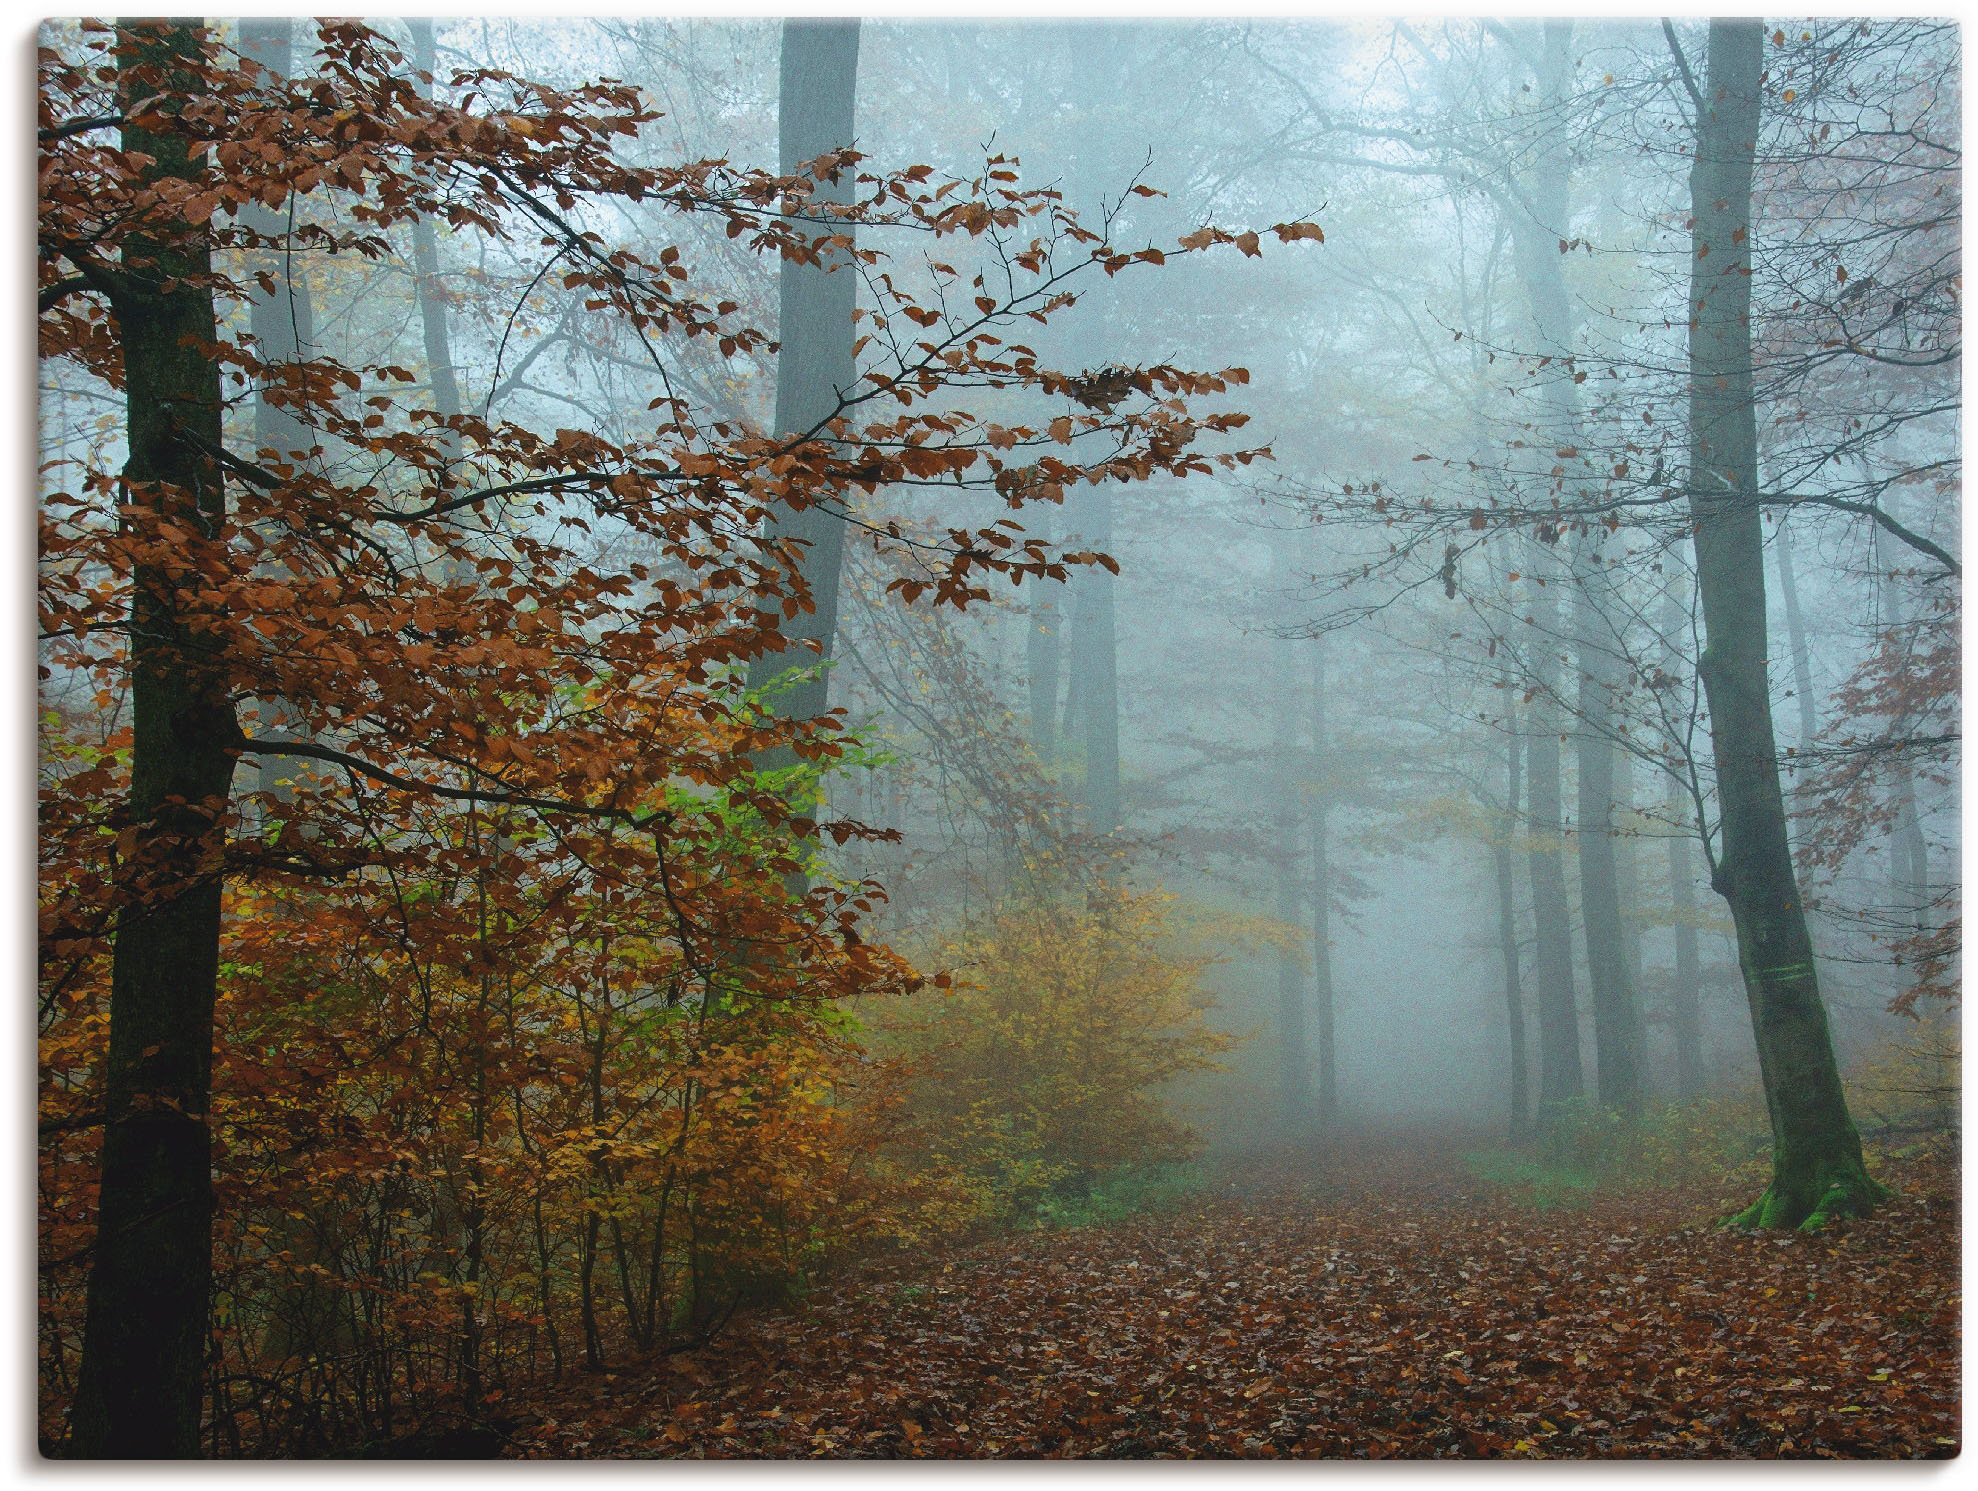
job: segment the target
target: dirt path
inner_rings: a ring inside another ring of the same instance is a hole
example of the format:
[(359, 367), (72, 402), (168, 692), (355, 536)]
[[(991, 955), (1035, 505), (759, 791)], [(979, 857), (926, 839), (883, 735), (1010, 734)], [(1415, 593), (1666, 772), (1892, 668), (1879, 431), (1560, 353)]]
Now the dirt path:
[(1906, 1193), (1875, 1218), (1810, 1238), (1718, 1233), (1703, 1224), (1718, 1202), (1704, 1193), (1599, 1200), (1585, 1210), (1535, 1212), (1465, 1180), (1453, 1157), (1377, 1144), (1327, 1156), (1321, 1174), (1252, 1172), (1196, 1206), (1115, 1226), (1001, 1239), (823, 1289), (802, 1313), (748, 1321), (706, 1352), (571, 1385), (516, 1437), (510, 1453), (557, 1456), (1809, 1456), (1940, 1457), (1956, 1453), (1958, 1413), (1958, 1262), (1954, 1181), (1942, 1172), (1896, 1174)]

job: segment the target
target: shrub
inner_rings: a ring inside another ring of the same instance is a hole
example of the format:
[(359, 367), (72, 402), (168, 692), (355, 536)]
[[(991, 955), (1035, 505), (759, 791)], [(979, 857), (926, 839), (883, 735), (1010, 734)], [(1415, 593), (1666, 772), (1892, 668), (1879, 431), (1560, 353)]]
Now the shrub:
[(936, 1165), (950, 1172), (969, 1197), (976, 1220), (1013, 1222), (1090, 1193), (1096, 1182), (1134, 1167), (1181, 1160), (1193, 1152), (1195, 1136), (1161, 1097), (1161, 1085), (1184, 1073), (1212, 1069), (1234, 1040), (1204, 1022), (1211, 1000), (1199, 983), (1212, 958), (1174, 945), (1167, 926), (1172, 897), (1103, 884), (1081, 896), (1060, 894), (1015, 902), (945, 950), (958, 971), (957, 984), (932, 1018), (901, 1032), (914, 1055), (912, 1107)]

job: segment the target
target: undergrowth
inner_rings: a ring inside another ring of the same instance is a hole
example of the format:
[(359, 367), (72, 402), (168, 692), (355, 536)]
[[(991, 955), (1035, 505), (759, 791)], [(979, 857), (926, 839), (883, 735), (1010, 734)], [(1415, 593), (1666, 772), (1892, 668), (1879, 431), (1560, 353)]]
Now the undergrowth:
[(1114, 1224), (1137, 1217), (1176, 1209), (1198, 1194), (1207, 1184), (1206, 1174), (1198, 1163), (1184, 1162), (1128, 1167), (1095, 1181), (1081, 1194), (1049, 1194), (1038, 1204), (1033, 1225), (1038, 1229), (1059, 1230)]
[[(1596, 1195), (1655, 1189), (1763, 1189), (1770, 1177), (1772, 1139), (1762, 1097), (1754, 1091), (1660, 1104), (1635, 1120), (1583, 1098), (1556, 1107), (1543, 1133), (1519, 1146), (1474, 1152), (1463, 1157), (1469, 1175), (1540, 1211), (1587, 1206)], [(1860, 1128), (1869, 1169), (1916, 1160), (1955, 1158), (1960, 1134), (1961, 1045), (1955, 1016), (1942, 1015), (1922, 1020), (1857, 1065), (1848, 1076), (1849, 1103)]]

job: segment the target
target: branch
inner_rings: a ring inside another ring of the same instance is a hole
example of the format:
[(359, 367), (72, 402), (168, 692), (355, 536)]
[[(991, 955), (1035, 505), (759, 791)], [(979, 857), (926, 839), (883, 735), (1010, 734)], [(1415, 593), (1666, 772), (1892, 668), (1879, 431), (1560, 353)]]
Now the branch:
[(1669, 20), (1665, 17), (1661, 21), (1661, 27), (1669, 49), (1678, 67), (1684, 85), (1698, 112), (1699, 119), (1707, 110), (1706, 101), (1698, 86)]
[(37, 133), (38, 143), (46, 145), (96, 130), (124, 125), (126, 121), (122, 115), (102, 115), (73, 120), (65, 124), (40, 129)]
[(92, 287), (92, 281), (85, 275), (75, 274), (53, 282), (39, 290), (37, 309), (39, 313), (45, 313), (58, 305), (72, 294)]
[(1789, 504), (1810, 503), (1869, 517), (1891, 535), (1910, 547), (1938, 561), (1952, 574), (1961, 576), (1961, 566), (1958, 560), (1936, 543), (1906, 527), (1873, 502), (1861, 502), (1828, 495), (1808, 494), (1773, 497), (1764, 500)]
[(243, 737), (235, 744), (241, 751), (257, 755), (279, 755), (324, 761), (384, 786), (456, 801), (526, 807), (537, 811), (621, 822), (637, 830), (649, 830), (669, 824), (675, 815), (666, 810), (642, 815), (629, 810), (496, 790), (451, 787), (406, 776), (381, 768), (359, 757), (306, 741), (255, 739)]

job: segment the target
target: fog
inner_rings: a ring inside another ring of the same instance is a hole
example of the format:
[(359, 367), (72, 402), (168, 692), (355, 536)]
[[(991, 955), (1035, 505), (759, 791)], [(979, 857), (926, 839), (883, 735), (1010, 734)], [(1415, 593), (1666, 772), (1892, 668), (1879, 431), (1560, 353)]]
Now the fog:
[[(1581, 1056), (1590, 1090), (1597, 1056), (1578, 870), (1577, 741), (1610, 738), (1620, 926), (1655, 1098), (1752, 1080), (1755, 1059), (1728, 916), (1697, 852), (1685, 852), (1692, 913), (1678, 911), (1667, 846), (1718, 814), (1697, 684), (1692, 562), (1683, 511), (1656, 496), (1683, 461), (1690, 102), (1663, 27), (1652, 22), (1392, 22), (865, 22), (859, 38), (855, 145), (869, 174), (924, 164), (969, 180), (1003, 156), (1015, 190), (1051, 187), (1118, 251), (1164, 248), (1168, 262), (1078, 275), (1075, 300), (1028, 330), (1043, 359), (1071, 368), (1246, 368), (1249, 380), (1201, 403), (1249, 416), (1203, 449), (1269, 448), (1269, 457), (1231, 470), (1080, 489), (1014, 513), (1029, 534), (1116, 558), (1116, 580), (1089, 563), (955, 610), (883, 593), (904, 560), (853, 534), (828, 695), (876, 763), (827, 780), (830, 808), (900, 835), (828, 851), (831, 873), (885, 885), (869, 931), (935, 968), (949, 939), (1013, 894), (1026, 856), (1061, 850), (1183, 907), (1220, 1026), (1244, 1041), (1174, 1090), (1212, 1146), (1234, 1150), (1307, 1131), (1321, 1081), (1313, 924), (1324, 897), (1337, 1123), (1508, 1124), (1511, 1057), (1494, 849), (1512, 848), (1511, 923), (1533, 1001), (1532, 855), (1564, 856)], [(1890, 1034), (1885, 1004), (1913, 981), (1896, 944), (1954, 918), (1959, 847), (1955, 776), (1943, 749), (1852, 787), (1830, 776), (1871, 735), (1864, 662), (1890, 636), (1916, 655), (1954, 580), (1902, 535), (1958, 547), (1956, 230), (1928, 202), (1958, 131), (1953, 28), (1820, 22), (1767, 42), (1794, 89), (1768, 95), (1756, 293), (1766, 514), (1772, 705), (1800, 849), (1839, 833), (1823, 810), (1860, 819), (1831, 863), (1802, 859), (1823, 988), (1845, 1060)], [(776, 167), (779, 23), (451, 19), (437, 22), (437, 73), (500, 67), (566, 86), (613, 77), (640, 87), (665, 115), (630, 151)], [(463, 403), (547, 432), (576, 419), (633, 438), (649, 395), (622, 335), (592, 326), (524, 231), (501, 241), (448, 231), (438, 240)], [(318, 346), (419, 365), (419, 319), (400, 268), (385, 261), (316, 279)], [(1581, 718), (1566, 613), (1587, 590), (1574, 537), (1542, 531), (1563, 501), (1614, 500), (1590, 519), (1599, 583), (1589, 602), (1620, 681), (1603, 722)], [(746, 425), (772, 425), (774, 353), (664, 349), (689, 396)], [(1563, 838), (1505, 808), (1505, 746), (1547, 709), (1562, 752)], [(692, 268), (774, 329), (776, 264), (712, 232), (683, 239)], [(114, 448), (99, 393), (56, 370), (46, 377), (42, 428), (49, 453)], [(1012, 515), (992, 492), (880, 489), (862, 516), (944, 529)], [(981, 258), (985, 245), (860, 230), (900, 286), (929, 286), (928, 257)], [(1555, 471), (1557, 365), (1570, 365), (1581, 442)], [(1567, 344), (1537, 304), (1530, 238), (1556, 260)], [(1093, 821), (1104, 739), (1117, 719), (1117, 826)], [(1889, 728), (1954, 739), (1956, 699), (1936, 697)], [(1679, 1072), (1675, 1007), (1694, 996), (1701, 1025), (1696, 1070)], [(1175, 248), (1202, 226), (1261, 233), (1261, 250)], [(637, 243), (660, 222), (597, 210), (586, 224)], [(1696, 987), (1677, 989), (1676, 925), (1698, 934)], [(1701, 68), (1702, 27), (1684, 22), (1673, 35)], [(1910, 133), (1892, 145), (1867, 134), (1879, 117)], [(1527, 1061), (1538, 1070), (1537, 1013), (1526, 1010)], [(1268, 229), (1316, 222), (1324, 242)], [(980, 413), (993, 396), (943, 395)]]

